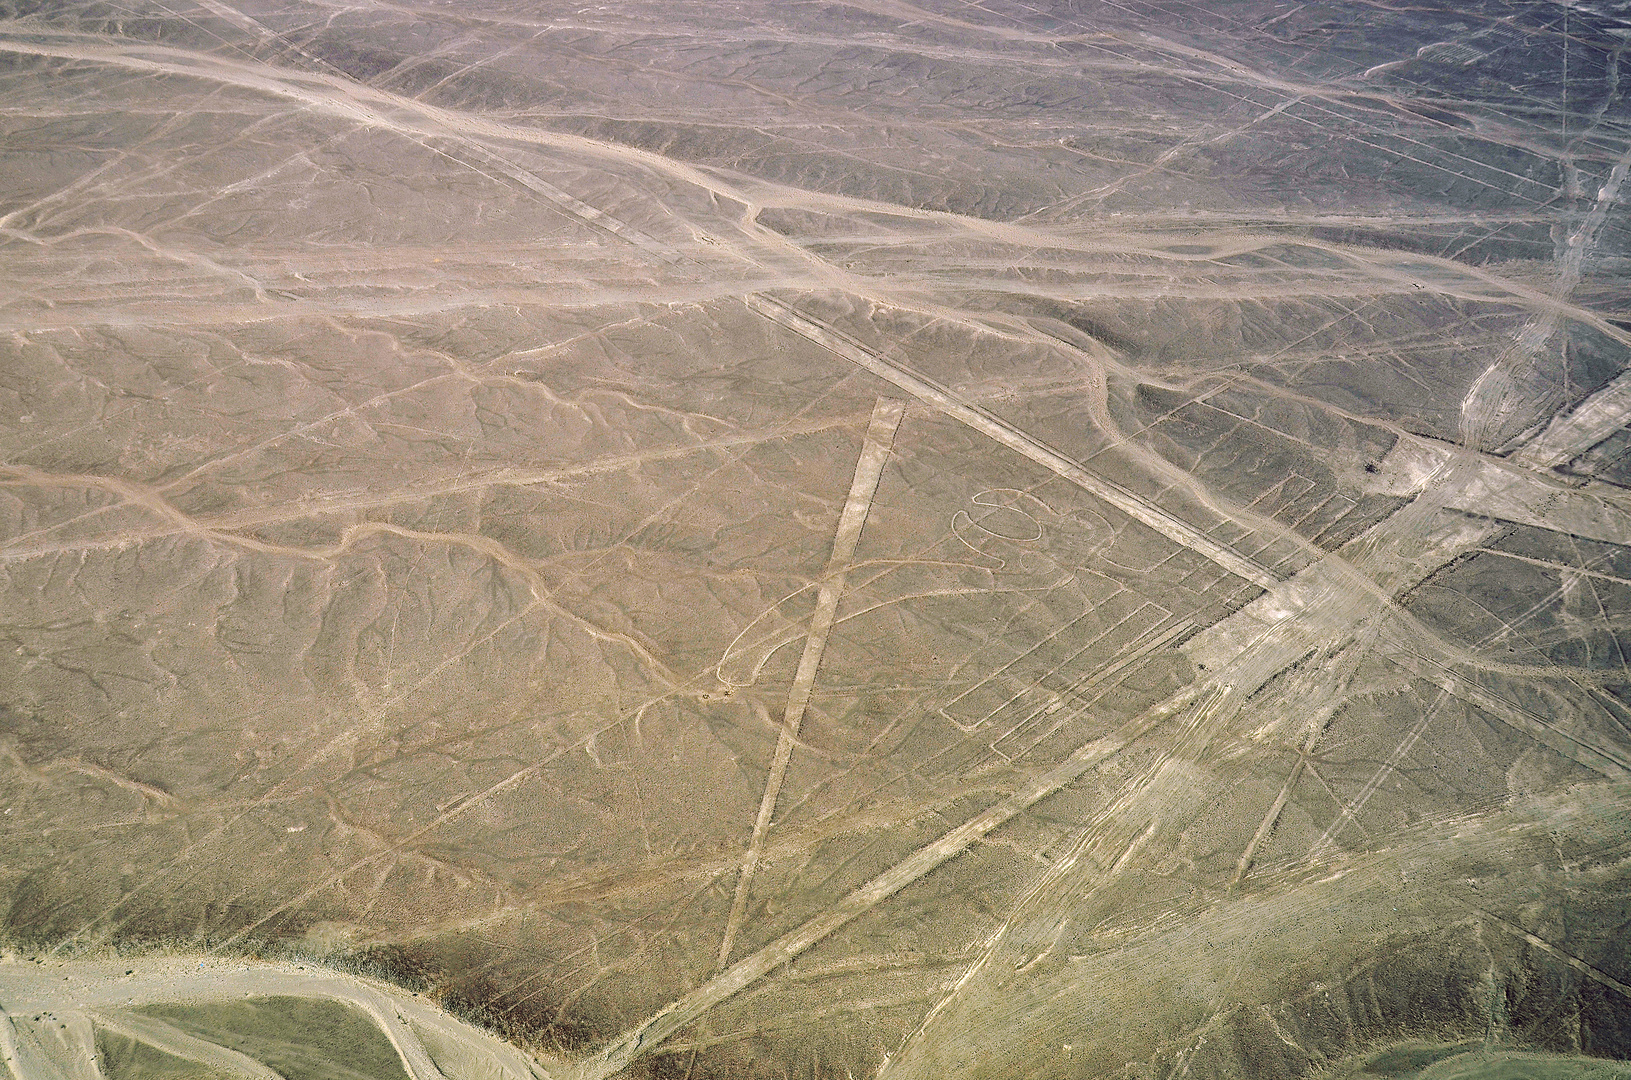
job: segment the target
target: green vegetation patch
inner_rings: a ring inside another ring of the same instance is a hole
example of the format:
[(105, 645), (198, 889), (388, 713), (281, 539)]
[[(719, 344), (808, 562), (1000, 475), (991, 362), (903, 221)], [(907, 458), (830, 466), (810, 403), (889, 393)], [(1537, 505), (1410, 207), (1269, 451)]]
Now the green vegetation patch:
[(181, 1058), (124, 1035), (98, 1030), (96, 1036), (96, 1051), (102, 1074), (110, 1080), (230, 1080), (221, 1074), (201, 1064)]
[(1370, 1057), (1360, 1068), (1360, 1074), (1388, 1077), (1409, 1077), (1445, 1058), (1465, 1053), (1471, 1044), (1465, 1043), (1444, 1044), (1412, 1043), (1389, 1048)]
[(1357, 1065), (1350, 1064), (1330, 1075), (1346, 1080), (1503, 1080), (1631, 1080), (1631, 1063), (1594, 1058), (1531, 1053), (1483, 1047), (1482, 1043), (1405, 1043), (1374, 1053)]
[(385, 1034), (359, 1010), (325, 998), (263, 997), (225, 1003), (147, 1006), (137, 1011), (162, 1020), (187, 1033), (237, 1051), (263, 1063), (289, 1080), (409, 1080), (399, 1058)]
[(1583, 1057), (1523, 1053), (1507, 1051), (1478, 1051), (1446, 1059), (1418, 1073), (1419, 1080), (1631, 1080), (1631, 1063)]

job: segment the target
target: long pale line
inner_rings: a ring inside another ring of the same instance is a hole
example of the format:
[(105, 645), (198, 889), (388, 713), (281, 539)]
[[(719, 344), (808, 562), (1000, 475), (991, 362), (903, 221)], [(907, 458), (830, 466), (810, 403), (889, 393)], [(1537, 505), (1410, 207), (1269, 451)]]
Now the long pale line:
[[(981, 945), (979, 956), (928, 1012), (914, 1031), (901, 1043), (901, 1050), (889, 1056), (878, 1072), (879, 1079), (889, 1074), (889, 1063), (915, 1044), (919, 1044), (932, 1023), (988, 968), (1017, 924), (1021, 924), (1039, 897), (1068, 877), (1085, 855), (1113, 836), (1111, 829), (1137, 811), (1135, 800), (1150, 789), (1155, 777), (1168, 765), (1176, 749), (1171, 747), (1157, 754), (1141, 771), (1141, 775), (1126, 781), (1118, 795), (1104, 806), (1083, 827), (1073, 832), (1071, 842), (1063, 857), (1055, 861), (1027, 887), (1009, 909), (1007, 915)], [(1230, 717), (1239, 709), (1231, 685), (1213, 682), (1190, 711), (1183, 726), (1182, 740), (1186, 741), (1198, 735), (1204, 742), (1219, 720)], [(1153, 835), (1160, 819), (1154, 815), (1116, 857), (1105, 877), (1105, 881), (1122, 872), (1136, 851)], [(1051, 944), (1014, 971), (1025, 971), (1053, 950)]]
[(754, 293), (746, 298), (748, 308), (889, 382), (951, 418), (971, 427), (1099, 498), (1179, 544), (1201, 554), (1229, 572), (1265, 589), (1274, 588), (1281, 580), (1265, 568), (1121, 486), (1093, 474), (1041, 442), (988, 413), (963, 402), (944, 389), (893, 364), (770, 297)]
[(1580, 448), (1594, 446), (1625, 426), (1631, 414), (1631, 372), (1625, 372), (1566, 413), (1554, 416), (1543, 432), (1513, 454), (1513, 459), (1532, 468), (1545, 469), (1563, 465), (1583, 452)]
[(998, 745), (1011, 738), (1022, 728), (1045, 714), (1046, 706), (1033, 712), (1020, 724), (989, 744), (991, 749), (1011, 763), (1027, 753), (1064, 724), (1074, 715), (1079, 716), (1098, 698), (1083, 700), (1086, 693), (1120, 676), (1131, 666), (1189, 631), (1194, 625), (1190, 619), (1182, 619), (1157, 633), (1149, 629), (1133, 640), (1131, 649), (1088, 677), (1067, 687), (1065, 691), (1079, 702), (1077, 709), (1056, 721), (1052, 728), (1011, 758)]
[(1489, 690), (1445, 665), (1415, 653), (1402, 650), (1390, 659), (1401, 668), (1437, 685), (1443, 690), (1480, 709), (1494, 718), (1578, 763), (1612, 780), (1623, 780), (1631, 775), (1631, 758), (1617, 747), (1589, 742), (1529, 710)]
[[(1027, 649), (984, 676), (960, 693), (945, 702), (938, 710), (938, 714), (962, 730), (971, 731), (979, 727), (996, 712), (1026, 691), (1022, 690), (1004, 701), (996, 710), (967, 725), (953, 716), (947, 711), (972, 694), (988, 685), (1017, 665), (1053, 642), (1056, 638), (1072, 629), (1095, 611), (1091, 605), (1079, 615), (1068, 622), (1062, 623)], [(1059, 670), (1057, 666), (1046, 674), (1050, 675)], [(1091, 640), (1097, 640), (1103, 633)]]
[(847, 579), (847, 573), (905, 408), (902, 402), (881, 398), (876, 401), (845, 505), (837, 527), (828, 564), (819, 588), (809, 634), (789, 692), (773, 760), (746, 855), (741, 869), (718, 956), (718, 970), (725, 969), (745, 912), (752, 879), (757, 869), (796, 738), (811, 696), (816, 676)]
[[(160, 515), (168, 524), (110, 532), (60, 544), (18, 545), (19, 541), (117, 509), (128, 508), (133, 500), (125, 499), (13, 539), (9, 545), (0, 547), (0, 563), (181, 535), (200, 528), (211, 534), (243, 532), (264, 525), (387, 507), (438, 496), (505, 486), (525, 487), (555, 484), (579, 478), (624, 471), (632, 466), (673, 460), (795, 436), (821, 433), (849, 425), (847, 418), (779, 428), (769, 436), (758, 434), (735, 435), (641, 453), (608, 456), (543, 470), (498, 469), (420, 486), (385, 492), (340, 492), (209, 517), (186, 517), (184, 521), (169, 514)], [(35, 470), (34, 478), (0, 479), (0, 489), (26, 484), (110, 488), (118, 479), (85, 474), (50, 474)], [(164, 488), (141, 488), (146, 495), (161, 495)], [(16, 475), (20, 466), (3, 466)]]
[(1490, 912), (1477, 908), (1468, 908), (1474, 913), (1493, 922), (1508, 932), (1551, 955), (1595, 981), (1614, 990), (1631, 999), (1631, 987), (1595, 967), (1555, 946), (1538, 936)]
[(1230, 882), (1230, 888), (1236, 888), (1244, 881), (1252, 866), (1258, 849), (1274, 830), (1286, 805), (1298, 784), (1314, 747), (1323, 728), (1322, 724), (1316, 726), (1302, 745), (1298, 758), (1273, 803), (1262, 819), (1257, 829), (1238, 860), (1236, 868)]
[[(465, 145), (514, 182), (541, 195), (586, 224), (603, 229), (669, 263), (678, 259), (658, 240), (588, 204), (484, 146), (472, 132), (501, 137), (500, 130), (467, 117), (462, 123), (457, 114), (330, 75), (291, 71), (257, 63), (244, 63), (141, 42), (143, 56), (93, 44), (55, 44), (40, 40), (23, 40), (9, 35), (0, 41), (0, 51), (108, 64), (140, 71), (212, 80), (299, 102), (367, 127), (385, 129), (419, 142), (424, 148), (487, 177), (476, 166), (427, 143), (428, 139), (449, 138)], [(411, 108), (419, 122), (388, 115), (389, 110)]]
[(1415, 747), (1448, 698), (1452, 696), (1448, 690), (1441, 688), (1440, 694), (1399, 742), (1389, 756), (1367, 781), (1358, 794), (1342, 807), (1340, 813), (1310, 849), (1310, 859), (1318, 860), (1334, 850), (1336, 838), (1358, 817), (1374, 794)]
[(1054, 793), (1192, 704), (1205, 691), (1215, 697), (1223, 691), (1217, 684), (1196, 683), (1107, 736), (1085, 744), (1064, 761), (1013, 794), (916, 851), (836, 902), (830, 908), (751, 954), (662, 1009), (574, 1068), (574, 1080), (604, 1080), (626, 1068), (639, 1054), (659, 1044), (710, 1009), (813, 946), (960, 853), (1004, 823)]

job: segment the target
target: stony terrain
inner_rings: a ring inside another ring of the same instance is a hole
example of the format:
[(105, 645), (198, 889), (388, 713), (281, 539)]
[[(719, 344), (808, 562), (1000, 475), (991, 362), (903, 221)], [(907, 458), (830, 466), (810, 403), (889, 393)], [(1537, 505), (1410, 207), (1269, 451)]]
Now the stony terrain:
[(585, 1080), (649, 1078), (1624, 1078), (1631, 1055), (1631, 462), (1631, 10), (1613, 0), (924, 0), (559, 4), (543, 0), (0, 0), (0, 1053), (18, 1080)]

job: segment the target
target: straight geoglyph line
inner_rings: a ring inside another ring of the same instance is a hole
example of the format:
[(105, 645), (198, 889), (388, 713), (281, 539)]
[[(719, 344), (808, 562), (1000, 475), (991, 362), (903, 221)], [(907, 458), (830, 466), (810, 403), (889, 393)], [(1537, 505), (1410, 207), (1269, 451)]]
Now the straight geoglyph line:
[(893, 384), (947, 416), (969, 426), (1095, 496), (1179, 544), (1201, 554), (1229, 572), (1268, 590), (1274, 588), (1282, 580), (1266, 568), (1121, 486), (1095, 475), (1046, 445), (987, 412), (963, 402), (948, 391), (893, 364), (769, 296), (751, 294), (744, 301), (751, 310)]
[(745, 911), (747, 900), (802, 719), (810, 701), (815, 679), (847, 580), (847, 574), (904, 410), (904, 403), (880, 397), (876, 402), (845, 505), (838, 524), (826, 570), (821, 581), (805, 647), (789, 691), (774, 756), (747, 853), (738, 879), (718, 957), (718, 969), (722, 971), (727, 965)]

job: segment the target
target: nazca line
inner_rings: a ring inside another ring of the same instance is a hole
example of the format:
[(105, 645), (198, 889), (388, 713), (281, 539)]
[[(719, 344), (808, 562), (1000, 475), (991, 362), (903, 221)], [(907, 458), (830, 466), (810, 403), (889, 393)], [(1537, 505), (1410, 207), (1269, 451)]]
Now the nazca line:
[(712, 1007), (729, 998), (970, 847), (986, 835), (1193, 705), (1198, 719), (1211, 715), (1234, 688), (1226, 685), (1193, 684), (1174, 697), (1150, 709), (1111, 734), (1081, 746), (1072, 755), (998, 803), (916, 851), (835, 902), (828, 909), (746, 957), (662, 1009), (564, 1074), (576, 1080), (605, 1080), (626, 1068), (639, 1055), (664, 1041)]
[(876, 401), (845, 506), (837, 527), (828, 564), (820, 584), (805, 647), (790, 688), (774, 756), (747, 853), (741, 869), (718, 956), (718, 969), (725, 969), (744, 914), (751, 884), (761, 857), (764, 844), (801, 722), (810, 700), (815, 679), (847, 579), (847, 573), (904, 410), (903, 402), (880, 398)]
[(1229, 572), (1267, 590), (1277, 586), (1281, 580), (1269, 570), (1112, 481), (1094, 475), (1075, 462), (995, 416), (957, 399), (953, 394), (923, 378), (898, 367), (837, 332), (762, 294), (750, 294), (745, 301), (749, 309), (876, 375), (946, 415), (987, 436), (1067, 480), (1179, 544), (1201, 554)]

